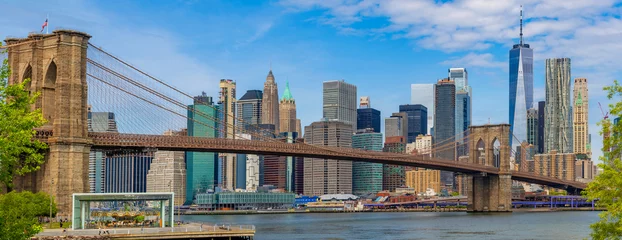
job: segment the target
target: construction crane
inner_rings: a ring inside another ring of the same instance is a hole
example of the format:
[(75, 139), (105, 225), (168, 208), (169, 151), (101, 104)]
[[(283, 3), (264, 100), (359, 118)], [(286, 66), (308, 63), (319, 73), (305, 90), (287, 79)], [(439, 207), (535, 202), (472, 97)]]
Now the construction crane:
[(603, 110), (602, 106), (600, 102), (598, 102), (601, 112), (603, 116), (603, 120), (604, 118), (605, 120), (609, 118), (608, 117), (609, 112), (605, 113)]

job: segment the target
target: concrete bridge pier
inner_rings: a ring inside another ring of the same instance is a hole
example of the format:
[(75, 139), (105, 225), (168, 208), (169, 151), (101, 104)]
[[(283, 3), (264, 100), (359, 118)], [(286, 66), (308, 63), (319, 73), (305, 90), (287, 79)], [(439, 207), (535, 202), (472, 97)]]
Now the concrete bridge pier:
[(510, 125), (506, 124), (495, 125), (471, 126), (469, 138), (475, 140), (470, 142), (469, 157), (469, 163), (482, 165), (499, 168), (499, 175), (491, 175), (483, 173), (470, 175), (467, 178), (467, 194), (468, 199), (467, 212), (512, 212), (511, 193), (511, 188), (512, 182), (511, 178), (510, 163), (509, 129)]
[(467, 212), (511, 212), (511, 175), (507, 174), (501, 175), (491, 175), (485, 176), (479, 175), (469, 176), (468, 181), (468, 199)]

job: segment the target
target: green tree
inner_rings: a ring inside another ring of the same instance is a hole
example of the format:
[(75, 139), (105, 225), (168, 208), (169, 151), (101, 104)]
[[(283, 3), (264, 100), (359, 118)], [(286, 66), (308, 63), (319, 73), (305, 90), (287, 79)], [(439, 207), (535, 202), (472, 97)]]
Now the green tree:
[[(43, 216), (48, 216), (50, 207), (50, 201), (53, 201), (46, 193), (38, 193), (34, 194), (27, 191), (17, 193), (14, 191), (0, 196), (0, 240), (27, 239), (42, 231), (42, 227), (38, 220), (38, 217)], [(53, 215), (56, 213), (56, 206), (54, 202), (51, 203)]]
[(0, 182), (10, 191), (13, 186), (13, 178), (31, 172), (38, 170), (44, 161), (44, 151), (47, 147), (45, 144), (34, 139), (35, 132), (34, 128), (42, 126), (45, 122), (40, 109), (34, 110), (31, 108), (40, 93), (29, 93), (26, 88), (31, 79), (26, 79), (21, 84), (8, 85), (8, 79), (11, 73), (7, 59), (5, 59), (0, 67)]
[[(598, 124), (602, 127), (603, 143), (603, 156), (599, 159), (603, 162), (597, 166), (603, 169), (602, 174), (598, 175), (588, 186), (584, 193), (591, 200), (597, 199), (599, 206), (608, 208), (599, 215), (601, 220), (591, 225), (592, 231), (591, 235), (593, 239), (618, 239), (622, 238), (622, 163), (620, 159), (622, 148), (622, 123), (614, 124), (607, 118)], [(614, 118), (620, 116), (622, 112), (622, 86), (615, 80), (613, 85), (603, 88), (607, 93), (607, 97), (615, 102), (609, 105), (610, 111), (610, 116)]]

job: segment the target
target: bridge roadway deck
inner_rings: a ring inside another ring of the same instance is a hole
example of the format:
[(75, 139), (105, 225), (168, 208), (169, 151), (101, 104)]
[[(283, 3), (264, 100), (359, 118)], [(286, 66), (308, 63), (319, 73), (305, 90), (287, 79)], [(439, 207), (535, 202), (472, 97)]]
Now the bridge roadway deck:
[[(233, 139), (207, 138), (184, 136), (147, 135), (137, 134), (107, 133), (89, 132), (89, 136), (93, 141), (93, 148), (106, 149), (156, 148), (160, 150), (177, 151), (211, 152), (228, 153), (241, 153), (265, 155), (274, 155), (343, 160), (399, 165), (457, 172), (469, 174), (499, 174), (499, 169), (492, 166), (477, 165), (446, 160), (431, 159), (426, 156), (401, 154), (397, 153), (379, 152), (348, 148), (319, 146), (297, 143), (289, 143), (274, 141), (270, 142), (264, 141)], [(566, 188), (583, 189), (587, 186), (583, 183), (572, 181), (565, 181), (557, 178), (541, 176), (531, 173), (512, 171), (512, 179), (526, 182), (546, 185), (566, 189)]]

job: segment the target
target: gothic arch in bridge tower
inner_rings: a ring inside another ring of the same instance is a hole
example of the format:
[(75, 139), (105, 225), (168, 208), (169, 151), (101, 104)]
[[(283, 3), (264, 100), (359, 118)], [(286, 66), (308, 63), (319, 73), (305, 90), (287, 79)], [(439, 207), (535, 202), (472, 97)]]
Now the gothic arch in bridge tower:
[(44, 79), (42, 90), (42, 107), (43, 113), (42, 111), (43, 116), (46, 120), (48, 125), (52, 125), (55, 118), (55, 107), (54, 109), (56, 96), (55, 92), (57, 77), (57, 67), (56, 63), (52, 60), (48, 66)]
[(485, 153), (484, 155), (486, 145), (485, 144), (484, 142), (480, 137), (475, 147), (475, 152), (474, 163), (477, 164), (484, 164), (485, 162)]
[(500, 166), (500, 143), (498, 139), (498, 138), (495, 137), (493, 140), (490, 145), (492, 154), (491, 159), (492, 163), (490, 164), (494, 167), (499, 168)]
[(23, 73), (21, 78), (20, 79), (20, 83), (27, 79), (30, 79), (30, 82), (26, 85), (24, 86), (25, 90), (29, 91), (30, 93), (31, 89), (32, 83), (34, 79), (32, 77), (32, 66), (29, 64), (28, 64)]

